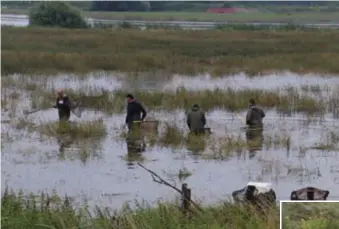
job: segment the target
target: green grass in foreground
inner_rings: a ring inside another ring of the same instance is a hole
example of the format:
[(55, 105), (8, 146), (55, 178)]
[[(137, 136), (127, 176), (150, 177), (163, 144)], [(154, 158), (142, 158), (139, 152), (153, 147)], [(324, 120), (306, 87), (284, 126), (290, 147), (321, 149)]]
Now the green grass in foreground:
[(339, 203), (283, 203), (282, 212), (283, 210), (283, 229), (337, 229), (339, 226)]
[(189, 218), (183, 216), (178, 207), (173, 204), (159, 204), (154, 208), (140, 208), (134, 211), (130, 210), (128, 207), (113, 215), (104, 210), (97, 209), (96, 214), (90, 214), (84, 207), (76, 212), (70, 206), (68, 202), (64, 202), (56, 196), (49, 198), (44, 195), (37, 199), (32, 197), (24, 199), (23, 196), (12, 194), (4, 194), (1, 200), (1, 225), (3, 229), (33, 229), (42, 228), (65, 229), (73, 228), (82, 229), (137, 229), (157, 229), (161, 228), (166, 229), (222, 229), (226, 228), (247, 229), (278, 229), (279, 217), (277, 209), (269, 209), (266, 215), (260, 214), (250, 207), (243, 207), (225, 203), (218, 206), (203, 208), (203, 213), (194, 210), (195, 214), (191, 214)]
[[(333, 22), (338, 21), (337, 12), (320, 12), (280, 13), (258, 12), (241, 13), (231, 14), (217, 14), (202, 12), (99, 12), (83, 11), (82, 14), (86, 17), (97, 19), (131, 20), (170, 21), (216, 21), (220, 22), (224, 21), (233, 22), (300, 22), (298, 23)], [(28, 10), (20, 9), (2, 9), (2, 14), (28, 14)]]
[(154, 70), (164, 70), (171, 73), (194, 74), (205, 72), (209, 72), (215, 75), (244, 71), (250, 74), (265, 73), (278, 70), (289, 70), (301, 73), (314, 72), (339, 73), (339, 31), (334, 30), (328, 31), (315, 30), (307, 31), (189, 31), (154, 30), (144, 31), (129, 29), (116, 30), (94, 29), (78, 29), (74, 30), (45, 28), (16, 28), (2, 27), (2, 58), (1, 69), (3, 74), (14, 73), (30, 73), (45, 74), (61, 72), (89, 72), (99, 70), (130, 72), (148, 72)]

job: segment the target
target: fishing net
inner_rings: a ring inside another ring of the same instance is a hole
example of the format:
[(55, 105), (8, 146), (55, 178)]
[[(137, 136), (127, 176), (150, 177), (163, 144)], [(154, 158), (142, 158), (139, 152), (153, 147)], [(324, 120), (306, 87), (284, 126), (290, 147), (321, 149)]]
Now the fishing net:
[(78, 117), (79, 118), (81, 117), (83, 110), (82, 104), (81, 101), (76, 101), (72, 103), (72, 107), (71, 109), (72, 113)]

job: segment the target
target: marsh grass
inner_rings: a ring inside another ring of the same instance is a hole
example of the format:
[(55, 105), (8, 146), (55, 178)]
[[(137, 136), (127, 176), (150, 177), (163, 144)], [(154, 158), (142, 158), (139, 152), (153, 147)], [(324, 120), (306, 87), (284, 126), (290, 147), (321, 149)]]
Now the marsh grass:
[[(283, 91), (274, 91), (254, 89), (248, 89), (234, 90), (230, 88), (209, 90), (191, 91), (184, 88), (180, 88), (172, 92), (170, 91), (133, 91), (134, 96), (148, 108), (154, 110), (174, 110), (180, 108), (187, 108), (187, 106), (195, 103), (199, 104), (206, 112), (215, 109), (225, 109), (231, 111), (241, 111), (247, 109), (249, 98), (254, 98), (259, 105), (268, 108), (275, 108), (281, 112), (303, 112), (309, 114), (324, 114), (327, 103), (321, 100), (317, 100), (306, 95), (297, 93), (289, 94), (284, 94)], [(123, 112), (125, 108), (125, 103), (126, 91), (118, 90), (111, 92), (104, 90), (97, 91), (97, 95), (88, 95), (70, 90), (65, 90), (65, 92), (72, 100), (81, 101), (81, 107), (103, 111), (110, 114)], [(41, 91), (39, 97), (32, 97), (33, 103), (46, 104), (53, 104), (55, 96), (53, 91)]]
[(311, 147), (311, 149), (313, 149), (325, 151), (335, 151), (339, 150), (339, 132), (333, 132), (333, 131), (328, 134), (327, 134), (326, 138), (319, 143), (318, 143)]
[(180, 146), (185, 142), (185, 135), (183, 131), (174, 125), (168, 124), (166, 122), (164, 132), (160, 137), (158, 143), (163, 146), (179, 147)]
[(3, 74), (14, 73), (30, 73), (47, 74), (59, 72), (90, 72), (98, 70), (106, 70), (126, 72), (147, 72), (151, 70), (164, 70), (171, 73), (193, 74), (207, 72), (217, 75), (244, 71), (251, 74), (280, 70), (289, 70), (300, 73), (311, 72), (339, 73), (338, 59), (339, 47), (337, 40), (339, 40), (339, 32), (335, 30), (325, 31), (316, 30), (306, 31), (218, 31), (211, 30), (203, 31), (151, 30), (146, 32), (132, 29), (113, 30), (98, 29), (84, 30), (78, 29), (74, 30), (64, 29), (36, 28), (16, 28), (2, 27), (2, 60), (1, 69)]
[(2, 218), (1, 219), (2, 228), (7, 228), (16, 229), (20, 228), (31, 229), (39, 227), (44, 228), (64, 229), (73, 228), (83, 229), (88, 228), (106, 229), (110, 228), (129, 229), (142, 228), (155, 229), (162, 228), (175, 229), (186, 228), (184, 229), (209, 228), (213, 228), (217, 229), (226, 228), (253, 229), (278, 229), (279, 217), (277, 209), (268, 209), (265, 214), (259, 213), (252, 207), (236, 205), (225, 202), (215, 206), (203, 207), (202, 213), (196, 211), (189, 217), (184, 217), (176, 204), (159, 203), (155, 208), (140, 205), (134, 211), (127, 205), (119, 211), (114, 212), (97, 207), (92, 214), (86, 207), (75, 210), (72, 206), (72, 200), (68, 198), (62, 199), (58, 197), (51, 198), (44, 193), (38, 198), (21, 196), (14, 193), (5, 192), (1, 199), (2, 206), (1, 211)]
[(103, 120), (98, 120), (96, 121), (77, 123), (64, 122), (64, 121), (59, 122), (59, 121), (38, 126), (38, 131), (42, 134), (50, 136), (58, 136), (64, 134), (70, 135), (74, 138), (88, 138), (103, 137), (107, 135), (105, 124), (104, 126)]
[(339, 213), (338, 211), (339, 203), (283, 203), (283, 229), (334, 229), (338, 227), (339, 221), (338, 219)]

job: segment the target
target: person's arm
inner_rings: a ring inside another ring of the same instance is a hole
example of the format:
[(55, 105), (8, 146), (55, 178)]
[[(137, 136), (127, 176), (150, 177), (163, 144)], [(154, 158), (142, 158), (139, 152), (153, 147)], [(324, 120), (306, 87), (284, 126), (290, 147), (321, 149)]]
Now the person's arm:
[(63, 101), (65, 106), (66, 106), (70, 109), (71, 108), (70, 105), (70, 100), (68, 96), (64, 96)]
[(191, 117), (190, 113), (187, 114), (187, 118), (186, 122), (188, 127), (190, 128), (191, 118)]
[(58, 108), (58, 99), (56, 99), (55, 104), (54, 106), (53, 104), (53, 108)]
[(128, 124), (131, 114), (131, 108), (129, 104), (127, 105), (127, 109), (125, 123)]
[(141, 121), (142, 119), (142, 122), (145, 118), (147, 114), (146, 110), (145, 109), (141, 103), (139, 103), (140, 108), (142, 115)]
[(246, 124), (249, 125), (251, 124), (251, 122), (252, 110), (251, 109), (247, 112), (246, 119)]
[(201, 120), (204, 126), (206, 125), (206, 119), (205, 114), (206, 113), (202, 112), (202, 120)]

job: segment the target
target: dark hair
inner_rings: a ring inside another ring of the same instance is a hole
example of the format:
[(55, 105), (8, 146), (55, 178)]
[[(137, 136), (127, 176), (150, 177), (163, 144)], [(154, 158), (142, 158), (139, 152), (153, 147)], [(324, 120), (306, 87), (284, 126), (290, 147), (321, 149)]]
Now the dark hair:
[(249, 100), (249, 103), (255, 105), (255, 100), (253, 98)]
[(198, 104), (194, 104), (193, 107), (194, 108), (199, 108), (199, 105)]
[(134, 99), (134, 96), (132, 94), (128, 94), (127, 93), (126, 98)]

